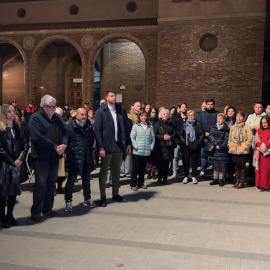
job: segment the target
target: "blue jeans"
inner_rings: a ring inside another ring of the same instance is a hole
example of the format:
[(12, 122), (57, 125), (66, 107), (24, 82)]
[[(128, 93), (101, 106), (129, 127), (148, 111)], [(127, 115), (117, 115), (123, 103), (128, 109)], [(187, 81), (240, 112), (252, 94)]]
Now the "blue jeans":
[(35, 215), (48, 212), (53, 208), (54, 200), (54, 195), (56, 186), (59, 162), (59, 158), (47, 161), (34, 161), (34, 165), (35, 181), (33, 188), (33, 204), (31, 210), (31, 215)]
[[(208, 160), (208, 156), (204, 153), (204, 148), (201, 148), (201, 171), (204, 172), (206, 171), (207, 167)], [(204, 139), (205, 147), (208, 143), (210, 141), (206, 138)]]
[(173, 172), (177, 172), (178, 168), (178, 164), (180, 149), (180, 145), (176, 145), (178, 146), (175, 148), (174, 147), (174, 152), (173, 167)]

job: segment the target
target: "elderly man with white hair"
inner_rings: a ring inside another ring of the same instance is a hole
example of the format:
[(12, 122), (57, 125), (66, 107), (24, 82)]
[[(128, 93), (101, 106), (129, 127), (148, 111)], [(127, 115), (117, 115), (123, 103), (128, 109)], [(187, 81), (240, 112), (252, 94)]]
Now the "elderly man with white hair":
[(35, 182), (33, 192), (33, 204), (31, 210), (31, 219), (37, 222), (41, 222), (44, 220), (43, 215), (54, 217), (58, 215), (58, 213), (52, 209), (54, 202), (55, 185), (57, 180), (57, 176), (59, 163), (59, 159), (65, 151), (67, 143), (67, 139), (65, 125), (60, 116), (55, 113), (56, 107), (56, 99), (49, 95), (46, 95), (42, 97), (39, 111), (32, 115), (29, 121), (29, 129), (31, 140), (31, 155), (34, 161)]

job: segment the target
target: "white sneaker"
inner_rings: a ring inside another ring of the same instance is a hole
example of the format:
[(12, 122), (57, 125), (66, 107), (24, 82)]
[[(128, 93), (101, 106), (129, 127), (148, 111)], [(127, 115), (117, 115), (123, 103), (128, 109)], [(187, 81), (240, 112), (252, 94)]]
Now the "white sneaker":
[(201, 171), (199, 175), (201, 177), (205, 175), (205, 172), (203, 171)]
[(183, 181), (182, 182), (183, 184), (187, 184), (188, 182), (188, 177), (184, 177)]
[(96, 205), (93, 200), (89, 199), (90, 200), (87, 200), (83, 202), (83, 206), (86, 206), (92, 208), (96, 207)]
[(198, 182), (196, 178), (194, 177), (192, 177), (192, 180), (193, 184), (198, 184)]
[(173, 172), (172, 178), (174, 179), (177, 178), (177, 172)]
[(72, 202), (67, 202), (66, 204), (65, 211), (70, 212), (72, 211)]

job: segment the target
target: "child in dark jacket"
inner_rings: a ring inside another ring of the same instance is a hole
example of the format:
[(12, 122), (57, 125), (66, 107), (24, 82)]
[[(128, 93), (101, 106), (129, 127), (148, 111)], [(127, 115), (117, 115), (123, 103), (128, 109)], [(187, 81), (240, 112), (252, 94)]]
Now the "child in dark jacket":
[(217, 116), (217, 122), (215, 125), (211, 126), (209, 140), (210, 138), (211, 143), (215, 146), (215, 150), (213, 156), (212, 156), (208, 159), (213, 162), (213, 169), (214, 167), (213, 176), (213, 181), (210, 182), (210, 185), (214, 185), (219, 184), (219, 186), (224, 186), (225, 166), (225, 164), (229, 162), (228, 148), (227, 148), (229, 133), (229, 129), (226, 123), (225, 124), (226, 116), (226, 115), (220, 112)]

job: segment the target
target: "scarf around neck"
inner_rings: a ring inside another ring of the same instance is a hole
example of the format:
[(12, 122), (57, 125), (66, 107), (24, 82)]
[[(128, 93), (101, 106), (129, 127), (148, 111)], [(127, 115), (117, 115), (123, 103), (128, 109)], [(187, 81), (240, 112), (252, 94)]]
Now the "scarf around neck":
[(236, 143), (240, 143), (243, 142), (243, 128), (245, 124), (245, 122), (239, 123), (236, 122), (235, 124), (235, 128), (233, 133), (232, 136), (232, 141)]
[(186, 122), (187, 126), (186, 133), (186, 145), (188, 145), (188, 141), (190, 140), (191, 142), (195, 141), (196, 138), (195, 133), (193, 126), (193, 125), (195, 122), (195, 120), (190, 120), (192, 121), (187, 120)]

